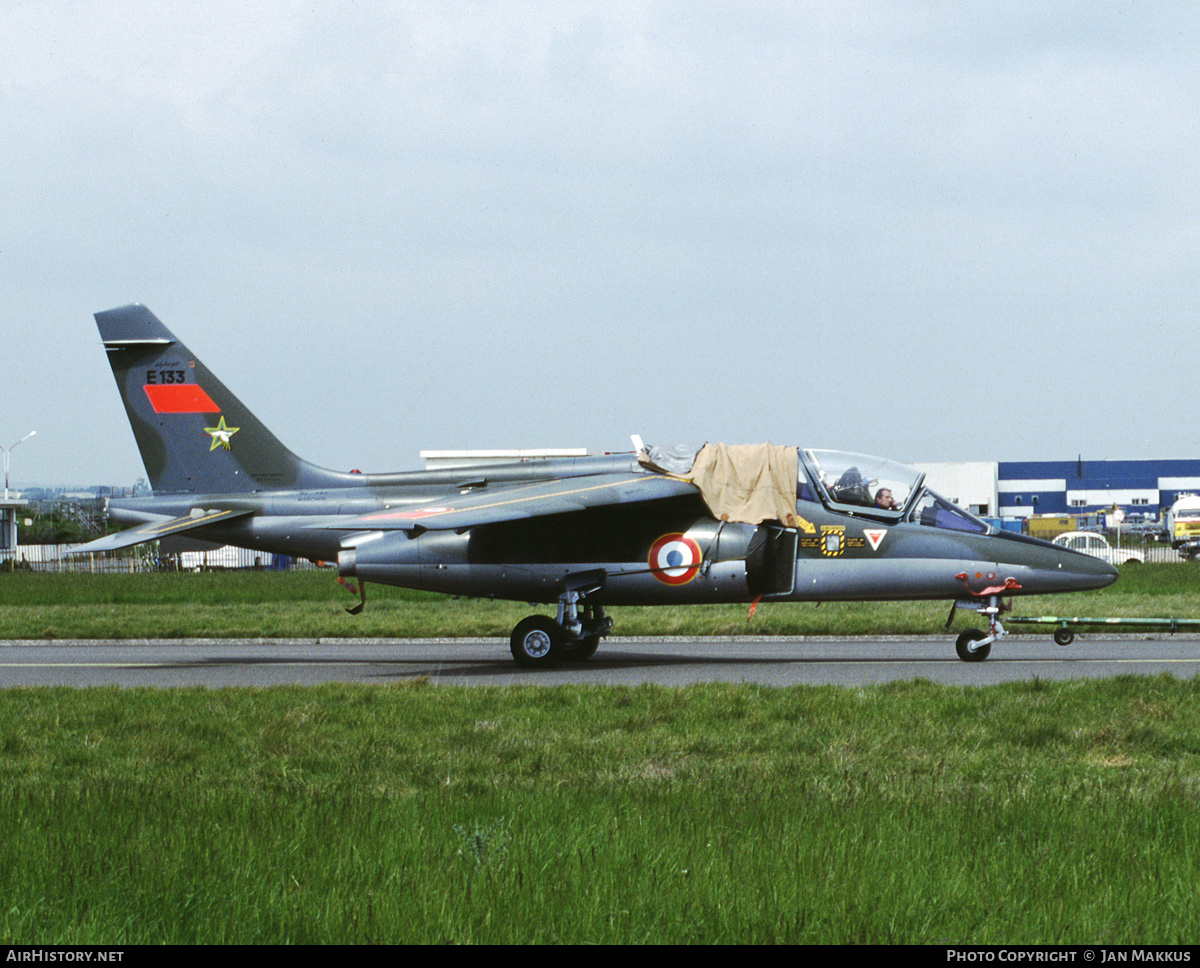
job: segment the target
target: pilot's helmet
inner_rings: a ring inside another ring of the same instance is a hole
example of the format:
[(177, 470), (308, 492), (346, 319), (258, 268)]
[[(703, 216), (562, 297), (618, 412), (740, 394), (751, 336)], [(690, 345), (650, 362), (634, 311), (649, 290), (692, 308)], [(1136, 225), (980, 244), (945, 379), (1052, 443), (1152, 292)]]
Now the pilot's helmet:
[(829, 490), (830, 496), (835, 502), (867, 505), (871, 504), (871, 498), (867, 484), (857, 467), (853, 466), (845, 470)]

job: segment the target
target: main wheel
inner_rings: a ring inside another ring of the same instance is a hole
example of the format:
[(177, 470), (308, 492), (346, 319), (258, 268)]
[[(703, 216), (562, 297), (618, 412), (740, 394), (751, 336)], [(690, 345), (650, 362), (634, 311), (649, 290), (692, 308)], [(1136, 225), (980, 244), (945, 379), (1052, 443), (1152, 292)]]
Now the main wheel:
[(985, 660), (990, 653), (991, 643), (980, 645), (973, 644), (987, 637), (986, 633), (979, 629), (970, 629), (961, 633), (956, 640), (956, 651), (960, 659), (965, 662), (979, 662)]
[(521, 621), (515, 628), (510, 638), (510, 650), (518, 664), (527, 668), (543, 668), (553, 665), (559, 660), (566, 637), (566, 632), (557, 622), (547, 616), (533, 615)]
[(561, 653), (563, 661), (581, 661), (591, 658), (597, 650), (601, 637), (598, 633), (573, 641), (567, 641), (563, 643)]

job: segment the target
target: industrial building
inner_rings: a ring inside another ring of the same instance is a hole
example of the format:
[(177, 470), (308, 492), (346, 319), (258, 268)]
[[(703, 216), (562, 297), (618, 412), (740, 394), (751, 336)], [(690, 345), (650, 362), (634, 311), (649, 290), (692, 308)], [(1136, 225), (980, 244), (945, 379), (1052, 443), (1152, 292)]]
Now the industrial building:
[(1007, 518), (1025, 518), (1037, 515), (1083, 515), (1103, 512), (1116, 505), (1124, 511), (1127, 522), (1159, 520), (1180, 495), (1200, 493), (1200, 460), (1111, 460), (1095, 461), (1078, 458), (1065, 461), (1021, 461), (934, 463), (916, 464), (927, 473), (927, 483), (952, 501), (977, 514)]

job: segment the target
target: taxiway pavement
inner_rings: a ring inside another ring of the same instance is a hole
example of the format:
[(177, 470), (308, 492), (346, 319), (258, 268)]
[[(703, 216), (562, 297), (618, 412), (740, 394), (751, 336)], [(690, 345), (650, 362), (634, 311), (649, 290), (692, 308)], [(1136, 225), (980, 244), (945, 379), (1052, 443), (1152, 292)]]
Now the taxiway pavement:
[(1057, 647), (1047, 637), (1015, 636), (995, 645), (986, 662), (965, 664), (956, 657), (952, 637), (770, 638), (608, 639), (588, 662), (531, 672), (516, 666), (503, 639), (433, 640), (267, 640), (221, 639), (165, 640), (11, 641), (0, 643), (0, 686), (246, 687), (348, 682), (382, 684), (421, 677), (446, 685), (661, 684), (675, 686), (709, 682), (751, 682), (774, 686), (808, 684), (865, 685), (921, 678), (939, 683), (982, 686), (1012, 680), (1105, 678), (1110, 676), (1170, 674), (1184, 679), (1200, 674), (1200, 639), (1191, 637), (1080, 636), (1071, 646)]

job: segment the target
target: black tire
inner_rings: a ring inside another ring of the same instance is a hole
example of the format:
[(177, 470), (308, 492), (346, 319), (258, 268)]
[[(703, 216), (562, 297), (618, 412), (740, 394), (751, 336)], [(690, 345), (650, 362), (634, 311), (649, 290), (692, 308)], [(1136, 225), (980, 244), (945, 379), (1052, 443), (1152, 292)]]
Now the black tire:
[(985, 660), (990, 653), (991, 643), (980, 646), (973, 646), (973, 644), (987, 637), (987, 633), (978, 629), (970, 629), (961, 633), (956, 640), (956, 651), (960, 659), (965, 662), (980, 662)]
[(564, 642), (561, 651), (562, 661), (583, 661), (592, 657), (597, 650), (601, 639), (600, 634), (594, 634), (578, 640)]
[(1059, 627), (1053, 634), (1053, 638), (1055, 643), (1060, 646), (1068, 646), (1074, 639), (1074, 633), (1070, 628), (1064, 627)]
[(557, 663), (562, 656), (566, 633), (560, 624), (547, 616), (535, 615), (522, 620), (515, 628), (510, 638), (510, 650), (517, 663), (523, 667), (533, 669), (550, 667)]

